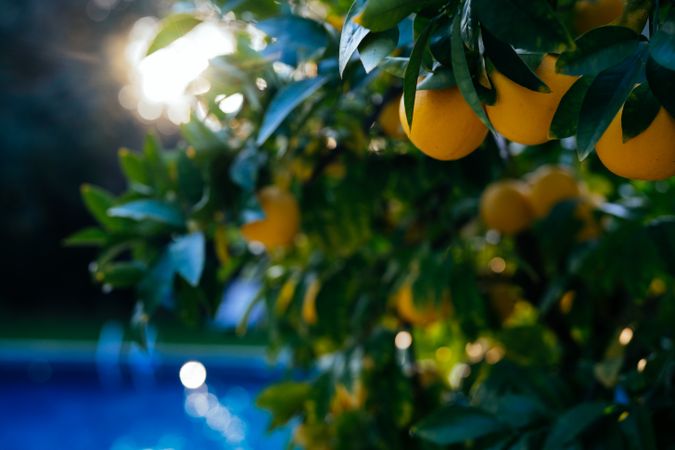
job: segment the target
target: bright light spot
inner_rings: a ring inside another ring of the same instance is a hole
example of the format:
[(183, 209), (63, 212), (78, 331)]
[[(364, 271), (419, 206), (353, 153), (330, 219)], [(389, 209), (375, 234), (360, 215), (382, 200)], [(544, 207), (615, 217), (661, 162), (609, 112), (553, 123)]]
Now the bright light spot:
[(493, 257), (489, 262), (489, 267), (492, 272), (497, 273), (502, 273), (505, 271), (506, 267), (506, 263), (504, 259), (500, 257)]
[(448, 381), (451, 387), (455, 389), (459, 388), (463, 379), (468, 377), (471, 373), (471, 367), (465, 363), (458, 363), (453, 367), (448, 376)]
[(485, 238), (486, 242), (490, 244), (495, 245), (499, 243), (501, 238), (500, 234), (498, 231), (494, 230), (488, 230), (486, 233)]
[(452, 354), (451, 350), (447, 347), (443, 346), (438, 348), (435, 353), (436, 359), (440, 362), (448, 362), (452, 358)]
[(619, 416), (617, 419), (618, 422), (622, 422), (626, 420), (629, 416), (629, 414), (627, 411), (623, 411)]
[(411, 334), (407, 331), (401, 331), (396, 334), (395, 339), (395, 345), (398, 349), (403, 350), (410, 348), (413, 339)]
[(645, 370), (647, 364), (647, 360), (644, 358), (643, 358), (639, 360), (637, 364), (637, 370), (640, 374), (641, 373)]
[(488, 350), (485, 355), (485, 359), (488, 364), (495, 364), (501, 360), (505, 354), (504, 348), (496, 346), (498, 347), (493, 347)]
[(258, 89), (262, 91), (266, 89), (268, 85), (265, 79), (259, 77), (259, 78), (256, 79), (256, 85)]
[(179, 377), (182, 384), (189, 389), (197, 389), (205, 383), (206, 377), (206, 370), (203, 364), (197, 361), (188, 361), (180, 368)]
[(223, 113), (230, 114), (238, 112), (242, 106), (244, 101), (244, 96), (240, 93), (236, 93), (228, 96), (220, 96), (215, 99), (218, 104), (219, 108)]
[(130, 69), (131, 84), (122, 90), (119, 97), (120, 103), (126, 108), (138, 106), (139, 115), (147, 120), (154, 120), (160, 117), (162, 112), (166, 109), (168, 119), (177, 124), (189, 121), (189, 110), (193, 103), (194, 95), (204, 94), (210, 87), (207, 81), (200, 78), (200, 74), (208, 67), (210, 59), (216, 56), (231, 53), (234, 49), (234, 42), (231, 33), (211, 22), (204, 22), (168, 46), (146, 57), (145, 52), (158, 27), (158, 23), (155, 19), (146, 17), (137, 21), (130, 34), (125, 54), (127, 64)]
[(632, 329), (628, 327), (625, 327), (621, 332), (619, 336), (619, 340), (620, 344), (625, 346), (629, 344), (631, 342), (634, 333)]
[(485, 356), (486, 349), (482, 342), (479, 341), (474, 343), (467, 343), (465, 347), (465, 351), (471, 362), (477, 362), (481, 360)]
[(331, 150), (336, 148), (337, 146), (337, 142), (335, 138), (331, 136), (328, 136), (326, 140), (326, 147)]

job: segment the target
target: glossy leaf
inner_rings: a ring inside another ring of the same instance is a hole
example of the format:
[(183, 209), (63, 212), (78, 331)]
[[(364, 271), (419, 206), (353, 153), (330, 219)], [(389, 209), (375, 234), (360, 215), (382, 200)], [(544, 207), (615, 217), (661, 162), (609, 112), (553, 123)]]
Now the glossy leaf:
[(488, 29), (497, 38), (517, 48), (540, 52), (560, 52), (574, 47), (574, 43), (566, 29), (559, 20), (547, 0), (473, 0), (472, 5), (482, 25)]
[(324, 84), (328, 81), (328, 77), (316, 77), (291, 83), (278, 91), (270, 103), (262, 120), (256, 143), (259, 145), (263, 144), (274, 132), (293, 109), (318, 90)]
[(354, 22), (354, 17), (360, 12), (365, 0), (356, 0), (352, 5), (346, 16), (340, 38), (339, 49), (339, 73), (341, 77), (349, 61), (361, 42), (368, 34), (371, 31)]
[(300, 413), (304, 404), (312, 390), (312, 386), (308, 383), (287, 381), (285, 382), (276, 384), (267, 388), (259, 394), (256, 400), (256, 405), (271, 412), (272, 417), (270, 429), (286, 424), (293, 416)]
[(394, 27), (401, 21), (410, 14), (434, 3), (441, 3), (437, 0), (420, 0), (416, 1), (404, 0), (367, 0), (364, 8), (358, 19), (359, 23), (372, 31), (384, 31)]
[(134, 286), (141, 280), (146, 270), (145, 265), (137, 261), (133, 261), (129, 262), (120, 262), (108, 264), (99, 272), (96, 275), (98, 281), (109, 285), (115, 288), (126, 288)]
[(555, 450), (567, 448), (567, 444), (571, 443), (581, 433), (594, 423), (607, 414), (607, 405), (603, 403), (581, 403), (565, 412), (557, 419), (547, 437), (544, 446), (544, 450)]
[(95, 227), (90, 227), (81, 230), (71, 235), (65, 239), (64, 244), (71, 247), (86, 246), (95, 246), (99, 247), (105, 245), (108, 239), (108, 234), (102, 229)]
[(635, 53), (640, 44), (639, 35), (628, 28), (616, 26), (605, 26), (590, 31), (584, 34), (576, 41), (577, 46), (574, 50), (561, 54), (557, 61), (556, 67), (559, 72), (571, 75), (595, 75), (622, 62)]
[(106, 191), (100, 188), (87, 184), (81, 185), (81, 195), (85, 205), (88, 210), (97, 221), (106, 228), (110, 228), (115, 221), (107, 214), (107, 210), (113, 205), (114, 197)]
[(427, 90), (448, 89), (456, 86), (456, 82), (452, 69), (440, 66), (422, 80), (417, 86), (417, 90)]
[(359, 45), (359, 56), (367, 74), (376, 68), (382, 60), (392, 52), (398, 46), (399, 33), (398, 28), (396, 27), (383, 32), (369, 34)]
[(595, 145), (616, 115), (636, 83), (640, 80), (644, 73), (644, 68), (647, 56), (646, 48), (642, 47), (631, 57), (620, 65), (601, 72), (594, 80), (589, 88), (582, 105), (577, 132), (577, 142), (580, 159), (585, 159), (593, 150)]
[(585, 96), (593, 81), (593, 76), (585, 76), (578, 79), (566, 93), (561, 100), (552, 121), (549, 133), (550, 137), (556, 139), (560, 139), (575, 135), (577, 131), (579, 116)]
[(551, 91), (546, 84), (528, 67), (511, 46), (499, 40), (495, 37), (487, 30), (483, 28), (482, 35), (486, 53), (497, 70), (508, 78), (520, 85), (534, 91), (547, 93)]
[(147, 56), (169, 45), (179, 38), (185, 35), (202, 22), (202, 20), (188, 13), (182, 13), (170, 16), (163, 20), (160, 25), (159, 30), (151, 42), (146, 53)]
[(631, 93), (625, 103), (622, 111), (621, 122), (624, 142), (644, 132), (651, 124), (660, 110), (660, 105), (658, 101), (652, 93), (647, 83), (643, 83), (635, 88)]
[(278, 60), (288, 65), (295, 66), (300, 62), (320, 54), (330, 44), (326, 29), (319, 22), (300, 16), (287, 14), (280, 16), (273, 17), (257, 23), (256, 27), (275, 40), (269, 44), (260, 53), (274, 60)]
[(405, 73), (403, 91), (404, 106), (407, 120), (409, 127), (412, 123), (417, 84), (421, 66), (424, 55), (430, 36), (433, 31), (435, 24), (431, 21), (418, 38), (413, 49), (408, 62)]
[(158, 200), (145, 199), (143, 200), (137, 200), (108, 209), (108, 215), (111, 217), (120, 217), (140, 221), (148, 220), (162, 223), (176, 227), (183, 227), (185, 224), (185, 218), (182, 212), (178, 208), (171, 204)]
[(466, 55), (464, 44), (461, 34), (461, 17), (457, 14), (453, 20), (452, 51), (452, 56), (453, 70), (458, 87), (462, 95), (471, 108), (485, 125), (492, 130), (492, 126), (484, 110), (476, 89), (474, 85)]
[(675, 7), (671, 7), (668, 15), (660, 27), (651, 40), (650, 45), (650, 55), (660, 65), (672, 71), (675, 71)]
[(412, 433), (421, 438), (439, 445), (447, 445), (456, 444), (490, 435), (499, 432), (503, 432), (509, 428), (494, 416), (477, 408), (455, 405), (448, 405), (429, 415), (411, 429)]
[(659, 101), (662, 106), (675, 118), (675, 72), (664, 67), (657, 63), (654, 59), (650, 57), (647, 62), (646, 71), (647, 80), (652, 91)]
[(176, 273), (177, 273), (192, 286), (197, 286), (201, 277), (205, 262), (205, 239), (203, 233), (199, 232), (195, 232), (175, 239), (169, 246), (168, 249), (172, 264)]

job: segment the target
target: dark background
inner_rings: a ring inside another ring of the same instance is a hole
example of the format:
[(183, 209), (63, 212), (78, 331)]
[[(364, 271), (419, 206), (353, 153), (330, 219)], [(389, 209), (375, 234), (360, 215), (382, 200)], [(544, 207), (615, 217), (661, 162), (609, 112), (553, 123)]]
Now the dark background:
[[(87, 267), (94, 254), (92, 250), (65, 248), (61, 241), (73, 232), (92, 223), (80, 200), (79, 189), (84, 182), (100, 185), (118, 193), (123, 187), (117, 160), (117, 149), (122, 146), (138, 149), (148, 127), (119, 105), (118, 92), (125, 81), (115, 69), (115, 50), (139, 17), (158, 14), (163, 5), (151, 0), (20, 0), (0, 0), (0, 38), (4, 45), (0, 57), (0, 234), (2, 241), (0, 248), (0, 322), (13, 323), (23, 318), (59, 318), (127, 317), (134, 301), (128, 293), (105, 294), (91, 282)], [(111, 10), (97, 5), (112, 5)]]

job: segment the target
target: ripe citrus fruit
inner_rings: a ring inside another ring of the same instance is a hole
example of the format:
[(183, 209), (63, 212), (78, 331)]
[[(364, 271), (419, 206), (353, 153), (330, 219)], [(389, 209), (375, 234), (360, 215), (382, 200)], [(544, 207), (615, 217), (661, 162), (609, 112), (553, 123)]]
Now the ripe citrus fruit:
[(579, 186), (577, 181), (573, 175), (568, 170), (558, 166), (542, 166), (530, 175), (529, 180), (531, 191), (530, 197), (533, 209), (536, 217), (545, 217), (557, 203), (564, 200), (577, 198), (580, 194)]
[(651, 125), (642, 133), (624, 142), (622, 137), (621, 116), (621, 110), (615, 117), (596, 145), (597, 154), (605, 167), (617, 175), (627, 178), (645, 180), (662, 180), (675, 175), (675, 119), (665, 109), (661, 108)]
[(580, 34), (584, 33), (590, 30), (610, 23), (617, 19), (622, 15), (624, 8), (624, 0), (581, 0), (576, 3), (574, 7), (574, 24), (576, 31)]
[(378, 117), (378, 123), (387, 136), (397, 139), (403, 139), (406, 135), (401, 125), (401, 121), (399, 119), (399, 111), (400, 97), (389, 101), (383, 106)]
[(449, 297), (444, 298), (441, 306), (430, 303), (423, 307), (416, 305), (413, 299), (412, 283), (405, 283), (394, 296), (395, 305), (399, 316), (406, 321), (414, 325), (423, 326), (427, 326), (435, 322), (445, 318), (451, 313), (451, 307)]
[(492, 105), (486, 105), (486, 111), (495, 129), (507, 139), (526, 145), (537, 145), (550, 141), (549, 130), (553, 118), (561, 99), (577, 78), (572, 76), (557, 73), (555, 67), (557, 58), (546, 54), (536, 72), (540, 79), (550, 88), (551, 93), (535, 92), (516, 83), (497, 71), (493, 72), (491, 76), (492, 83), (497, 93), (496, 102)]
[(594, 206), (591, 201), (584, 198), (581, 198), (576, 206), (574, 214), (576, 219), (581, 222), (581, 226), (575, 237), (580, 241), (585, 241), (597, 238), (602, 233), (602, 226), (596, 219), (593, 214)]
[(242, 235), (247, 241), (260, 243), (269, 250), (275, 248), (289, 245), (293, 240), (299, 229), (300, 216), (297, 202), (291, 194), (274, 186), (267, 186), (260, 191), (257, 196), (266, 218), (244, 224), (241, 229)]
[(525, 183), (514, 180), (505, 180), (490, 184), (485, 190), (481, 198), (480, 205), (480, 214), (486, 226), (505, 234), (514, 234), (519, 232), (528, 227), (531, 223), (534, 217), (534, 213), (529, 198), (529, 186)]
[(440, 160), (455, 160), (466, 156), (478, 148), (485, 138), (488, 130), (466, 102), (457, 88), (439, 90), (417, 90), (415, 97), (415, 103), (411, 131), (406, 118), (403, 99), (401, 99), (399, 111), (400, 122), (405, 133), (416, 147), (428, 156)]

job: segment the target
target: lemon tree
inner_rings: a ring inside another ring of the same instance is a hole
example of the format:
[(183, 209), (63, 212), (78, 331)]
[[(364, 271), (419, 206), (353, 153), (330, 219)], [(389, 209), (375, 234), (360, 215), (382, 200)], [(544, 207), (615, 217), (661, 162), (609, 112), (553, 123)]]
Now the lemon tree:
[[(137, 340), (157, 312), (170, 311), (195, 326), (208, 326), (221, 302), (223, 289), (242, 277), (256, 280), (261, 287), (248, 309), (264, 305), (270, 357), (284, 351), (307, 375), (269, 386), (257, 402), (272, 413), (271, 427), (294, 426), (291, 446), (314, 449), (579, 448), (657, 449), (673, 447), (675, 348), (675, 142), (675, 5), (669, 1), (515, 0), (378, 0), (290, 2), (210, 0), (210, 8), (181, 2), (179, 20), (194, 24), (207, 20), (227, 26), (236, 44), (233, 52), (214, 58), (202, 76), (211, 88), (197, 96), (197, 113), (181, 128), (182, 142), (170, 149), (150, 135), (141, 151), (120, 151), (119, 160), (129, 188), (119, 195), (85, 185), (81, 195), (97, 224), (68, 238), (67, 244), (98, 246), (102, 251), (90, 267), (93, 279), (107, 288), (125, 289), (139, 301), (132, 322)], [(188, 30), (170, 17), (164, 21), (151, 50), (168, 45)], [(236, 93), (245, 99), (239, 111), (224, 112), (219, 102)], [(247, 332), (247, 312), (236, 332)]]

